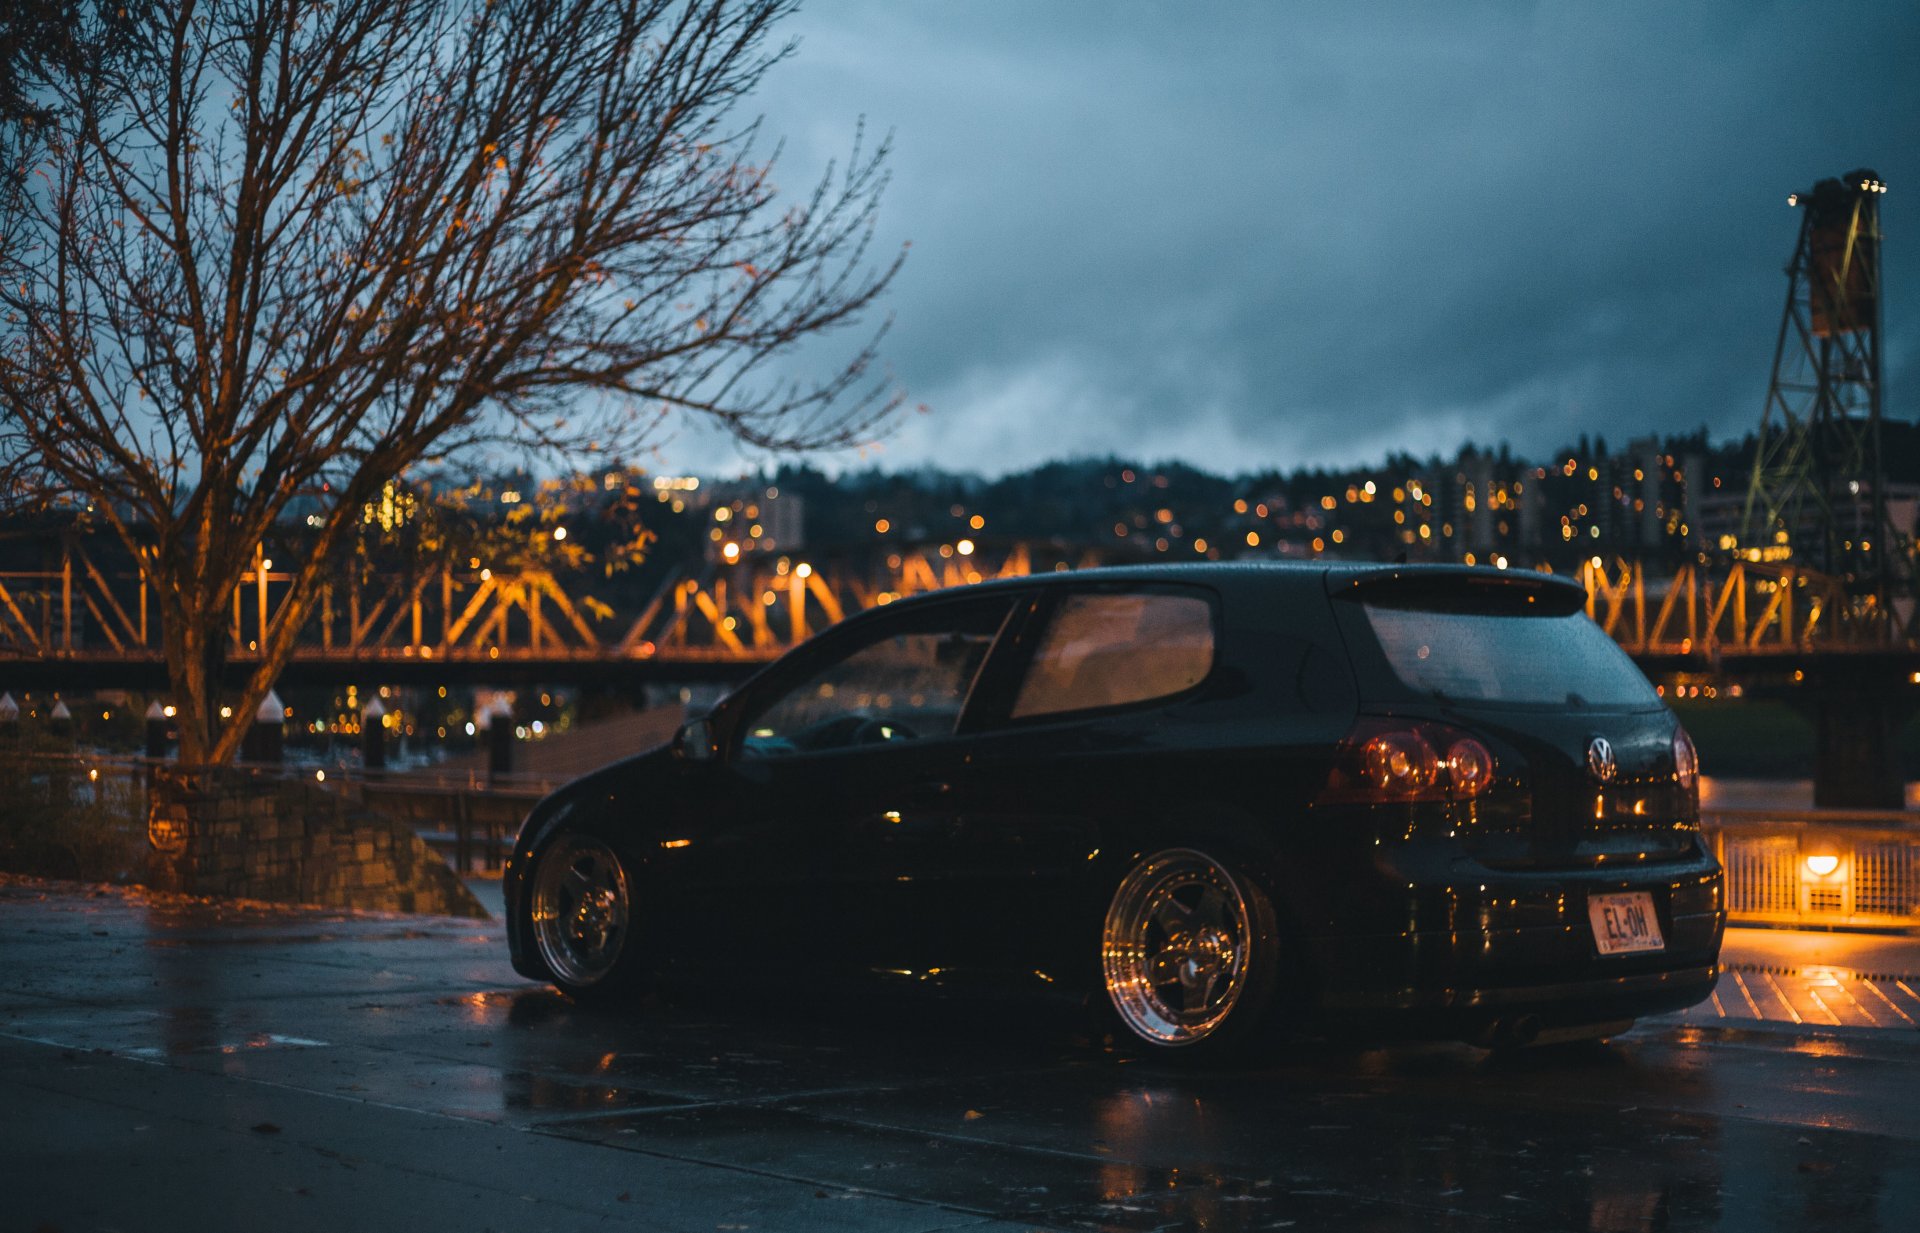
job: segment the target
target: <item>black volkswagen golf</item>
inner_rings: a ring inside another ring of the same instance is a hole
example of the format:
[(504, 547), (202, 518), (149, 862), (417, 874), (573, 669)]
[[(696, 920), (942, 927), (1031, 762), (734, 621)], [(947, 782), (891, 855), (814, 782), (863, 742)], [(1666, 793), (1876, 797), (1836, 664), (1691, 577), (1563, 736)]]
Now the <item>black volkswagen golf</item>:
[(1689, 1006), (1713, 990), (1724, 923), (1721, 871), (1699, 836), (1697, 762), (1690, 740), (1636, 667), (1583, 612), (1584, 592), (1553, 576), (1452, 567), (1203, 564), (1054, 573), (927, 594), (854, 616), (780, 658), (666, 746), (589, 774), (541, 802), (523, 825), (505, 880), (514, 967), (580, 997), (629, 990), (652, 979), (814, 985), (855, 977), (972, 993), (1027, 991), (1085, 997), (1153, 1049), (1205, 1054), (1246, 1045), (1274, 1026), (1350, 1025), (1512, 1044), (1621, 1031), (1635, 1016)]

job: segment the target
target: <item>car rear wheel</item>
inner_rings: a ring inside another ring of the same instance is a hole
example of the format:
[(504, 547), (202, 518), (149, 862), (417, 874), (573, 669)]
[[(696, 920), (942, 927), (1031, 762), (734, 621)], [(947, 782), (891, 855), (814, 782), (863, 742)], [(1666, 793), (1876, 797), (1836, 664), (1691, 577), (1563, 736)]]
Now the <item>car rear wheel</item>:
[(1216, 857), (1195, 848), (1171, 848), (1143, 857), (1121, 881), (1110, 902), (1103, 929), (1102, 962), (1106, 992), (1119, 1019), (1137, 1039), (1156, 1050), (1209, 1056), (1235, 1050), (1253, 1038), (1272, 999), (1278, 956), (1278, 937), (1271, 903), (1258, 885)]
[(534, 869), (528, 909), (531, 934), (541, 957), (561, 990), (577, 996), (606, 993), (632, 986), (638, 962), (632, 938), (633, 905), (628, 872), (618, 853), (602, 839), (571, 831), (562, 833), (542, 852)]

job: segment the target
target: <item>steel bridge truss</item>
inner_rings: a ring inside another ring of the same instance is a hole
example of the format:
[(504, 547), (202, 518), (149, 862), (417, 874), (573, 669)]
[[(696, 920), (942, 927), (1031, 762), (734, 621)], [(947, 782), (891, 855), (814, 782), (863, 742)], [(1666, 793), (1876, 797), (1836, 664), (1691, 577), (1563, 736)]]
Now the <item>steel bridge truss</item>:
[[(295, 661), (454, 663), (655, 660), (693, 665), (763, 662), (855, 612), (928, 590), (1100, 563), (1050, 547), (1015, 543), (962, 556), (949, 546), (896, 550), (864, 566), (752, 557), (731, 565), (711, 564), (675, 575), (638, 614), (617, 612), (542, 569), (502, 572), (440, 568), (361, 580), (349, 577), (326, 584), (296, 648)], [(1735, 562), (1725, 567), (1683, 566), (1671, 575), (1650, 577), (1640, 565), (1619, 561), (1582, 566), (1587, 613), (1629, 653), (1713, 657), (1726, 652), (1888, 649), (1897, 643), (1873, 596), (1852, 593), (1841, 580), (1810, 570)], [(0, 573), (0, 658), (152, 663), (160, 660), (159, 625), (144, 577), (101, 570), (79, 542), (66, 543), (58, 570)], [(262, 636), (284, 603), (291, 576), (256, 562), (232, 595), (227, 656), (237, 664), (256, 659)]]
[(1620, 562), (1611, 567), (1588, 564), (1582, 570), (1589, 615), (1630, 654), (1700, 656), (1711, 659), (1728, 652), (1749, 653), (1885, 649), (1891, 645), (1889, 623), (1877, 612), (1875, 596), (1853, 596), (1839, 579), (1814, 571), (1734, 562), (1717, 572), (1695, 565), (1682, 566), (1670, 576), (1649, 578), (1639, 564)]
[[(619, 613), (542, 568), (505, 572), (443, 568), (328, 582), (302, 630), (295, 660), (452, 662), (589, 660), (756, 661), (770, 659), (849, 614), (919, 592), (1032, 572), (1035, 554), (1027, 544), (960, 554), (950, 544), (895, 551), (866, 569), (770, 557), (681, 571), (636, 615)], [(79, 542), (64, 543), (58, 570), (0, 572), (0, 658), (151, 661), (161, 658), (159, 623), (144, 574), (103, 572)], [(232, 596), (227, 658), (241, 664), (257, 658), (266, 632), (285, 603), (292, 575), (272, 569), (258, 554)], [(1070, 568), (1097, 562), (1069, 559), (1055, 551), (1051, 568)]]

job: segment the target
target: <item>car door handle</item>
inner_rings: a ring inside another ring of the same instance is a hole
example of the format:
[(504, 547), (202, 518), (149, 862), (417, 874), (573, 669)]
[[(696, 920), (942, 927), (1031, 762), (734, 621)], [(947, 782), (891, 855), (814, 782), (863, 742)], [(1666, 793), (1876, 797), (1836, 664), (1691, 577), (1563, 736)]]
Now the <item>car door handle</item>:
[(912, 801), (920, 804), (937, 803), (946, 799), (952, 793), (952, 784), (946, 781), (927, 780), (916, 783), (911, 789), (909, 794)]

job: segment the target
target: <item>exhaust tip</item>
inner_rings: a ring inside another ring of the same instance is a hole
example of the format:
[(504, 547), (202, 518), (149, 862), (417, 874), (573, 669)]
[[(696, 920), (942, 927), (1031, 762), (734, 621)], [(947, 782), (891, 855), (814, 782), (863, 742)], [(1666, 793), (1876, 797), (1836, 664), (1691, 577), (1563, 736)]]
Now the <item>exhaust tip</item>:
[(1540, 1017), (1531, 1013), (1508, 1017), (1498, 1017), (1487, 1020), (1466, 1038), (1469, 1043), (1482, 1049), (1499, 1050), (1522, 1048), (1532, 1044), (1540, 1037), (1543, 1027)]

